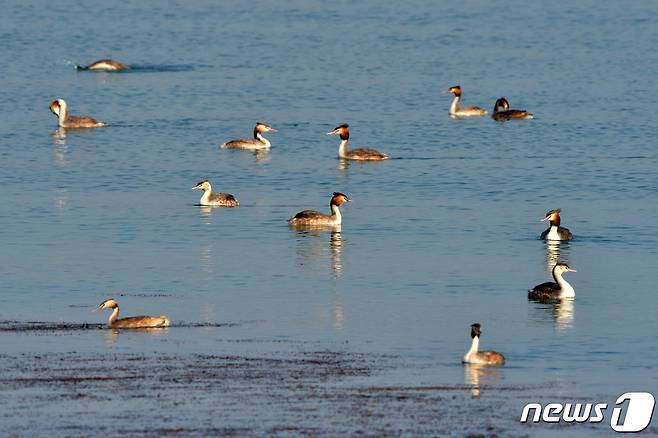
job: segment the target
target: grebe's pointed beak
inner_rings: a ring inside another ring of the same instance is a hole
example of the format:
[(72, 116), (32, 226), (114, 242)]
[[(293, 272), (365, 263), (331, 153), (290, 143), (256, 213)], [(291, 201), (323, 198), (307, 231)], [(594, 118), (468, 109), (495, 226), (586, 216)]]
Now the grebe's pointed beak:
[(335, 130), (330, 132), (329, 132), (325, 135), (333, 135), (337, 134), (337, 131)]
[(269, 131), (272, 132), (277, 132), (278, 130), (274, 128), (270, 127), (269, 126)]
[(196, 186), (191, 189), (192, 190), (196, 190), (200, 188), (199, 186)]
[(543, 222), (548, 220), (549, 218), (549, 216), (546, 217), (540, 220), (540, 222)]
[(577, 270), (572, 268), (568, 268), (567, 271), (570, 272), (577, 272)]

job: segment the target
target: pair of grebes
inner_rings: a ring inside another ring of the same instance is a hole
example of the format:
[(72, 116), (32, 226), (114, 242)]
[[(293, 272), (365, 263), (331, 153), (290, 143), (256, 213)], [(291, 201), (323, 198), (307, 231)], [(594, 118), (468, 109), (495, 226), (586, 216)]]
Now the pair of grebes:
[[(486, 115), (487, 111), (483, 108), (475, 106), (470, 106), (464, 107), (460, 106), (462, 95), (461, 86), (457, 85), (448, 89), (448, 93), (452, 93), (454, 97), (448, 113), (454, 117), (478, 117)], [(506, 98), (502, 97), (495, 101), (492, 118), (497, 121), (506, 121), (516, 119), (530, 119), (534, 118), (533, 114), (525, 110), (511, 109), (509, 103)]]
[[(145, 329), (164, 328), (170, 326), (170, 319), (166, 316), (139, 316), (119, 318), (120, 310), (117, 301), (113, 299), (106, 299), (94, 311), (101, 311), (107, 309), (112, 310), (108, 323), (109, 327), (113, 329)], [(497, 366), (504, 365), (505, 359), (502, 354), (494, 351), (479, 351), (479, 340), (481, 333), (481, 326), (478, 322), (471, 325), (471, 331), (472, 343), (470, 348), (463, 358), (462, 362), (465, 363), (481, 365), (492, 365)]]

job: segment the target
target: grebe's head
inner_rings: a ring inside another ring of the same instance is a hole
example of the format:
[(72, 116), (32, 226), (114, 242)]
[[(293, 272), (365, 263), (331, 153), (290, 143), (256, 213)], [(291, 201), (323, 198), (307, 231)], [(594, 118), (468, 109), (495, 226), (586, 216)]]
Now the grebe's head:
[(479, 337), (481, 334), (481, 326), (479, 323), (475, 323), (471, 325), (471, 336), (472, 338)]
[(205, 191), (209, 190), (211, 187), (211, 186), (208, 180), (202, 180), (198, 182), (197, 183), (192, 189), (193, 190), (197, 190), (199, 189)]
[(544, 219), (540, 220), (543, 221), (548, 221), (552, 222), (561, 220), (560, 219), (560, 215), (561, 209), (554, 209), (547, 212)]
[(458, 85), (451, 87), (448, 91), (456, 96), (461, 96), (461, 87)]
[(509, 103), (506, 98), (502, 97), (503, 98), (498, 99), (496, 103), (496, 107), (502, 107), (504, 111), (508, 111), (509, 109)]
[(271, 132), (276, 132), (278, 131), (267, 124), (261, 122), (257, 122), (256, 125), (255, 129), (260, 133)]
[(345, 139), (349, 138), (349, 124), (345, 123), (335, 127), (332, 131), (327, 133), (327, 135), (339, 135), (341, 139)]
[(56, 99), (49, 105), (50, 109), (54, 114), (59, 116), (62, 108), (66, 109), (66, 102), (62, 99)]
[(104, 301), (94, 310), (96, 311), (100, 311), (106, 309), (113, 309), (118, 307), (118, 303), (113, 299), (112, 298)]
[(553, 271), (554, 274), (558, 274), (560, 275), (566, 272), (577, 272), (575, 269), (571, 268), (565, 263), (558, 263), (554, 266)]
[(330, 204), (333, 205), (339, 206), (346, 202), (349, 202), (350, 200), (348, 196), (342, 193), (338, 192), (334, 192), (332, 197), (331, 200)]

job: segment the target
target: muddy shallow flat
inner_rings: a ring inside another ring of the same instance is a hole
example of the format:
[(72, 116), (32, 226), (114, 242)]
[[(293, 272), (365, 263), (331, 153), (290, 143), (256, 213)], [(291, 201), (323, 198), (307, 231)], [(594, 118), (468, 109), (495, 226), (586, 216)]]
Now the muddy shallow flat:
[[(325, 350), (320, 343), (228, 337), (221, 342), (221, 354), (182, 353), (153, 351), (146, 353), (120, 352), (121, 348), (105, 351), (25, 352), (0, 355), (0, 430), (3, 436), (89, 436), (93, 435), (196, 436), (295, 436), (299, 435), (322, 436), (358, 435), (375, 436), (427, 435), (456, 436), (525, 436), (556, 429), (520, 425), (517, 420), (523, 400), (551, 396), (553, 390), (543, 385), (507, 385), (500, 382), (488, 385), (487, 380), (499, 371), (492, 369), (465, 369), (466, 376), (471, 372), (472, 383), (449, 385), (409, 384), (405, 375), (425, 372), (423, 362), (395, 355), (355, 351), (348, 344)], [(48, 336), (38, 331), (11, 335), (13, 340)], [(592, 427), (579, 425), (571, 431), (585, 436)], [(61, 335), (72, 336), (74, 332), (52, 334), (51, 341), (61, 343)], [(605, 427), (597, 427), (599, 433), (606, 431)], [(122, 332), (115, 341), (120, 345)]]

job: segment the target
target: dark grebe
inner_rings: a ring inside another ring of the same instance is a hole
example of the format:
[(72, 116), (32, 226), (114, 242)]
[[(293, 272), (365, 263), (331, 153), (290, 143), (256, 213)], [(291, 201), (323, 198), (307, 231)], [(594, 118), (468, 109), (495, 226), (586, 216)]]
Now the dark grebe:
[(566, 263), (557, 263), (552, 270), (552, 275), (555, 281), (556, 282), (547, 282), (538, 285), (528, 291), (528, 298), (535, 300), (545, 300), (565, 298), (571, 298), (575, 297), (575, 292), (573, 288), (562, 276), (565, 272), (576, 272), (576, 270), (571, 268)]

